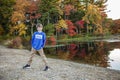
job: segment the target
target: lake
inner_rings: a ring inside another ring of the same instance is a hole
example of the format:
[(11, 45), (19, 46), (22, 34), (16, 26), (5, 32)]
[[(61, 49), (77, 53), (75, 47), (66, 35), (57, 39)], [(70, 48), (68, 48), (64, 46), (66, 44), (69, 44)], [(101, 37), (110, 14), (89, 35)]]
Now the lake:
[(54, 58), (61, 59), (69, 61), (72, 61), (80, 63), (92, 65), (102, 67), (111, 69), (120, 70), (120, 41), (113, 41), (109, 40), (107, 41), (103, 40), (105, 41), (99, 41), (83, 42), (67, 42), (67, 43), (65, 42), (57, 43), (57, 46), (53, 45), (48, 45), (50, 46), (46, 45), (46, 47), (44, 49), (45, 52), (48, 57)]

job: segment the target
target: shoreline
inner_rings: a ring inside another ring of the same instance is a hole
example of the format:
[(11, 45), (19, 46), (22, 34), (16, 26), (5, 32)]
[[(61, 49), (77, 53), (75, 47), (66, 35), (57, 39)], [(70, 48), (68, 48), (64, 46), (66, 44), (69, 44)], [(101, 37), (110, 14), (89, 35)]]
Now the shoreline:
[(44, 64), (40, 56), (36, 55), (35, 56), (33, 60), (33, 62), (31, 66), (33, 68), (29, 69), (25, 69), (27, 70), (22, 69), (22, 66), (26, 64), (26, 63), (29, 58), (30, 54), (29, 55), (30, 51), (29, 50), (21, 49), (10, 49), (3, 46), (0, 46), (0, 80), (120, 80), (120, 71), (118, 70), (109, 69), (100, 67), (97, 67), (85, 64), (75, 63), (77, 62), (65, 61), (60, 59), (56, 59), (48, 58), (48, 60), (50, 67), (51, 67), (49, 71), (43, 71), (44, 65)]

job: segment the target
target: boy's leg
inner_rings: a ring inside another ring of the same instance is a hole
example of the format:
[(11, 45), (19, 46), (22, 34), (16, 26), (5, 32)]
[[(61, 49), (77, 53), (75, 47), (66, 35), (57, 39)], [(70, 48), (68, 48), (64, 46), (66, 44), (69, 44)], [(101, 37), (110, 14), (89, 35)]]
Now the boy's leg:
[(31, 50), (31, 54), (30, 58), (28, 62), (24, 67), (23, 65), (23, 69), (30, 68), (30, 66), (32, 62), (32, 60), (35, 54), (36, 50), (32, 48)]
[(31, 55), (28, 62), (28, 65), (31, 65), (33, 58), (36, 52), (36, 51), (33, 47), (31, 50)]
[(42, 58), (46, 66), (48, 66), (48, 64), (46, 56), (45, 56), (43, 48), (39, 50), (38, 51)]

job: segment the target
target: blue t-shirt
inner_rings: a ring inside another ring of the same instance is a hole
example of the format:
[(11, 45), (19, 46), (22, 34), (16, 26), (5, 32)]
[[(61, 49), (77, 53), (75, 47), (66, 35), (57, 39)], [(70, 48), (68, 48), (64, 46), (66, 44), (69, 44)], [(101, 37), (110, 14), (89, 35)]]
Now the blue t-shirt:
[(35, 50), (39, 50), (44, 47), (46, 40), (46, 36), (44, 32), (40, 32), (36, 31), (38, 32), (34, 32), (34, 34), (33, 34), (31, 42), (32, 46)]

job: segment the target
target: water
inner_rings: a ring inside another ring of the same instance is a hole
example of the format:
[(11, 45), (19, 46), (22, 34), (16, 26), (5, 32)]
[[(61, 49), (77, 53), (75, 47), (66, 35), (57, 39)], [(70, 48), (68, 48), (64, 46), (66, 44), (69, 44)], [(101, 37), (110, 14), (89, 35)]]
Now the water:
[(56, 58), (66, 60), (82, 63), (96, 66), (112, 69), (120, 70), (120, 43), (119, 41), (115, 42), (97, 41), (94, 41), (90, 42), (75, 42), (63, 43), (59, 43), (58, 46), (54, 47), (56, 46), (49, 47), (51, 46), (46, 46), (44, 50), (47, 55), (48, 56), (54, 58)]
[(107, 68), (113, 69), (120, 70), (120, 49), (118, 48), (119, 49), (115, 49), (109, 52), (111, 53), (107, 56), (111, 59), (108, 60), (110, 67)]

